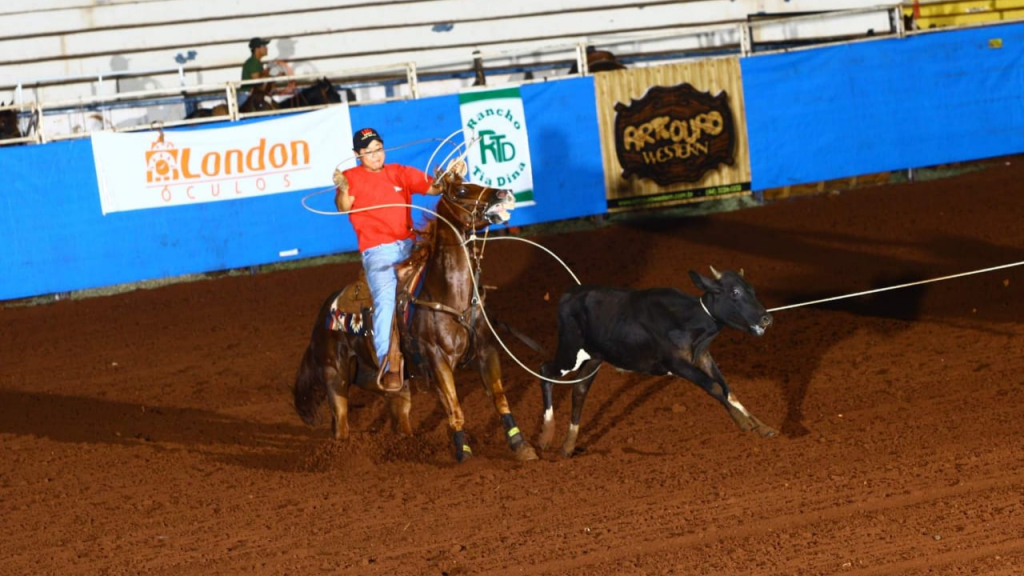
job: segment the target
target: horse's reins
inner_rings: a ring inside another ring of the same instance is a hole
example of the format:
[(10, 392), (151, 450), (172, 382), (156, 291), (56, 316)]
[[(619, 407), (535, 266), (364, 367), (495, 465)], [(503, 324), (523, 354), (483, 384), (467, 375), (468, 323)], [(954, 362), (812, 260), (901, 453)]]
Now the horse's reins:
[[(447, 313), (454, 317), (469, 335), (469, 348), (475, 352), (476, 343), (474, 326), (476, 310), (483, 308), (484, 294), (478, 289), (483, 257), (483, 249), (478, 250), (475, 244), (471, 253), (465, 248), (468, 241), (457, 228), (449, 224), (456, 235), (461, 241), (456, 246), (463, 248), (470, 266), (474, 291), (469, 306), (461, 312), (445, 304), (421, 299), (409, 294), (408, 303), (426, 308), (428, 310)], [(478, 215), (482, 218), (480, 197), (491, 188), (485, 187), (474, 201), (472, 211), (446, 193), (441, 195), (441, 199), (446, 202), (449, 207), (461, 209), (470, 216), (470, 223), (469, 230), (475, 230)], [(465, 364), (474, 355), (470, 354), (465, 357), (459, 365)], [(445, 247), (434, 242), (435, 248)]]
[[(456, 226), (435, 211), (411, 204), (387, 204), (353, 210), (344, 213), (338, 212), (327, 212), (309, 207), (306, 202), (310, 197), (324, 193), (334, 189), (333, 187), (312, 193), (303, 198), (301, 202), (304, 208), (313, 213), (330, 216), (342, 216), (352, 213), (392, 207), (404, 207), (419, 210), (430, 214), (442, 221), (451, 228), (461, 237), (463, 236)], [(539, 379), (560, 384), (574, 384), (582, 382), (591, 377), (597, 370), (580, 378), (568, 380), (560, 380), (549, 378), (538, 373), (527, 366), (510, 351), (496, 331), (485, 311), (481, 315), (500, 346), (524, 371)], [(576, 283), (581, 284), (580, 280), (566, 263), (549, 249), (541, 245), (523, 238), (512, 236), (480, 239), (475, 234), (471, 234), (462, 244), (462, 248), (469, 254), (466, 245), (470, 242), (505, 240), (514, 240), (528, 243), (537, 247), (546, 252), (558, 261), (565, 268)], [(478, 279), (471, 276), (473, 282), (474, 294), (479, 301), (480, 292)], [(462, 314), (452, 309), (455, 315)]]

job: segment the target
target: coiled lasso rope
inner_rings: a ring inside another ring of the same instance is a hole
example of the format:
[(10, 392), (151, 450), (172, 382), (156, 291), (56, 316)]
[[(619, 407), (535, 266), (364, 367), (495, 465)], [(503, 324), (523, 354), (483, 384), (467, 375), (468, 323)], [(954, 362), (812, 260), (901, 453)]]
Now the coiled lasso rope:
[[(372, 207), (357, 209), (342, 213), (318, 210), (307, 205), (306, 200), (334, 189), (329, 188), (311, 193), (302, 199), (302, 204), (305, 209), (316, 214), (332, 216), (340, 216), (383, 208), (400, 207), (416, 209), (432, 215), (448, 226), (460, 237), (465, 239), (460, 245), (467, 260), (471, 258), (467, 246), (472, 242), (487, 242), (496, 240), (515, 239), (538, 247), (552, 256), (567, 270), (577, 284), (581, 284), (579, 279), (566, 263), (546, 247), (531, 241), (515, 237), (510, 237), (483, 239), (478, 237), (473, 230), (468, 237), (463, 235), (462, 231), (448, 220), (433, 210), (411, 204), (398, 203), (394, 204), (385, 204)], [(567, 380), (558, 380), (545, 377), (525, 365), (508, 347), (498, 334), (487, 315), (485, 307), (481, 306), (481, 314), (490, 331), (502, 349), (524, 370), (535, 377), (556, 383), (571, 384), (581, 382), (596, 374), (597, 369), (592, 373), (579, 379)], [(469, 275), (472, 282), (474, 298), (479, 302), (483, 302), (475, 275)]]
[[(538, 247), (553, 257), (565, 268), (576, 283), (581, 283), (577, 276), (564, 261), (547, 248), (537, 243), (517, 237), (491, 238), (479, 238), (474, 231), (470, 231), (469, 236), (464, 236), (461, 230), (434, 210), (410, 204), (387, 204), (353, 210), (344, 213), (335, 211), (331, 212), (315, 209), (306, 203), (311, 198), (335, 190), (334, 186), (315, 191), (303, 197), (301, 203), (306, 210), (316, 214), (332, 216), (338, 216), (384, 208), (399, 207), (415, 209), (432, 215), (451, 228), (459, 237), (464, 238), (461, 247), (467, 260), (471, 259), (467, 247), (470, 242), (483, 242), (501, 239), (518, 240)], [(481, 305), (481, 315), (498, 344), (513, 361), (528, 373), (540, 379), (563, 384), (572, 384), (584, 381), (596, 374), (599, 367), (593, 372), (579, 379), (567, 380), (557, 380), (548, 378), (536, 372), (524, 364), (508, 347), (498, 334), (487, 314), (485, 308)], [(476, 137), (469, 142), (456, 145), (454, 150), (443, 160), (442, 165), (447, 162), (463, 147), (464, 151), (455, 159), (463, 162), (480, 137)], [(441, 141), (428, 161), (427, 166), (428, 170), (439, 150), (462, 130), (460, 129)], [(474, 298), (479, 302), (483, 301), (476, 278), (471, 274)], [(444, 172), (434, 181), (439, 181), (449, 174), (457, 163), (453, 160)], [(338, 167), (359, 155), (355, 155), (338, 163)], [(395, 149), (411, 145), (407, 144), (390, 149)], [(426, 141), (422, 140), (414, 143)]]

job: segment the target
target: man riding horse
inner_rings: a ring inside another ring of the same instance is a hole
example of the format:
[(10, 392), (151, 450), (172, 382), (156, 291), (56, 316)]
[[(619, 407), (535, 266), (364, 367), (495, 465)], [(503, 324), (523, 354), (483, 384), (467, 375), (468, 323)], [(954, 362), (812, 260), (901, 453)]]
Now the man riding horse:
[[(390, 310), (364, 322), (367, 310), (379, 295), (394, 299), (394, 268), (383, 265), (380, 276), (393, 283), (386, 290), (373, 292), (362, 279), (330, 295), (320, 308), (293, 387), (294, 405), (301, 419), (312, 426), (319, 422), (318, 407), (326, 401), (331, 408), (333, 436), (340, 441), (349, 438), (349, 393), (353, 387), (382, 392), (377, 355), (391, 367), (402, 368), (402, 356), (408, 358), (409, 376), (420, 378), (436, 390), (446, 413), (457, 462), (473, 457), (465, 427), (466, 419), (456, 385), (456, 369), (475, 367), (500, 419), (506, 443), (518, 461), (538, 458), (516, 423), (502, 383), (499, 349), (483, 313), (485, 294), (478, 282), (483, 252), (467, 247), (468, 235), (508, 221), (516, 200), (511, 191), (463, 181), (464, 164), (457, 158), (429, 184), (421, 172), (383, 164), (382, 142), (374, 129), (367, 129), (355, 133), (354, 148), (363, 153), (363, 166), (337, 174), (339, 210), (347, 207), (362, 244), (367, 235), (387, 233), (371, 227), (392, 223), (398, 228), (391, 233), (405, 241), (410, 212), (404, 205), (382, 219), (358, 221), (359, 214), (377, 214), (385, 210), (382, 204), (407, 203), (414, 190), (440, 191), (434, 215), (417, 233), (410, 258), (401, 268), (396, 310), (398, 338), (391, 339), (390, 350), (375, 351), (374, 334), (387, 334), (391, 325)], [(404, 435), (411, 436), (411, 386), (404, 385), (396, 392), (386, 394), (395, 423)], [(374, 203), (382, 208), (361, 212), (356, 207)], [(374, 251), (376, 246), (364, 251), (364, 267)], [(382, 189), (374, 191), (373, 178), (383, 179)], [(386, 337), (377, 340), (388, 346)]]
[[(414, 243), (411, 211), (412, 194), (438, 195), (443, 187), (418, 169), (398, 164), (385, 164), (385, 152), (382, 139), (377, 131), (371, 128), (363, 128), (353, 135), (353, 147), (360, 164), (343, 172), (335, 170), (333, 180), (336, 186), (335, 204), (339, 212), (345, 213), (355, 210), (378, 207), (374, 209), (352, 213), (349, 218), (358, 239), (358, 246), (373, 302), (373, 341), (378, 363), (377, 383), (384, 391), (395, 392), (403, 388), (401, 351), (393, 332), (397, 282), (396, 265), (409, 258)], [(460, 161), (457, 170), (463, 175), (466, 169)], [(406, 206), (383, 206), (401, 204)]]

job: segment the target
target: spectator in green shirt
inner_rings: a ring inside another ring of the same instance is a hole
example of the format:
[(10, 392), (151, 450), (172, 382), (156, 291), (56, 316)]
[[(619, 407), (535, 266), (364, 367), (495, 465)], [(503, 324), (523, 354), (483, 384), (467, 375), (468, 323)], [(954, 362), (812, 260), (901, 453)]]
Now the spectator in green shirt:
[[(249, 42), (249, 47), (252, 55), (244, 62), (242, 70), (242, 80), (248, 80), (268, 77), (269, 75), (264, 65), (261, 61), (268, 53), (267, 45), (270, 41), (257, 37), (253, 37)], [(240, 86), (239, 92), (247, 92), (252, 89), (253, 84)]]

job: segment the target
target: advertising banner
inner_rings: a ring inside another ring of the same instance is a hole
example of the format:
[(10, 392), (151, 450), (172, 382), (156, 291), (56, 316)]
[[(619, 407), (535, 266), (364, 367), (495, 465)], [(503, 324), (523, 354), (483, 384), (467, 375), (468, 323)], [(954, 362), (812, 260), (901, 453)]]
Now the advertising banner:
[(490, 186), (509, 189), (515, 194), (519, 206), (533, 205), (534, 201), (532, 169), (525, 115), (519, 87), (464, 92), (459, 95), (460, 110), (465, 141), (472, 146), (466, 159), (471, 181)]
[(735, 57), (594, 74), (606, 172), (606, 191), (610, 211), (670, 206), (703, 200), (749, 194), (751, 180), (744, 114), (743, 93), (739, 65)]
[[(276, 194), (330, 185), (330, 175), (341, 157), (351, 148), (351, 125), (348, 106), (340, 105), (316, 111), (270, 120), (223, 128), (168, 132), (114, 133), (96, 133), (91, 139), (101, 206), (104, 215), (117, 212), (187, 205)], [(340, 168), (344, 169), (356, 165), (353, 158)]]

